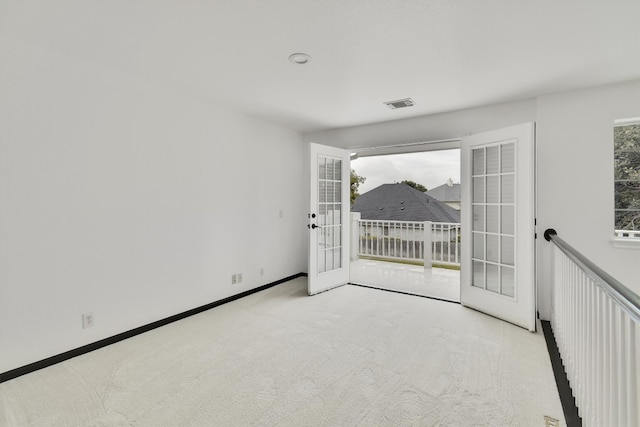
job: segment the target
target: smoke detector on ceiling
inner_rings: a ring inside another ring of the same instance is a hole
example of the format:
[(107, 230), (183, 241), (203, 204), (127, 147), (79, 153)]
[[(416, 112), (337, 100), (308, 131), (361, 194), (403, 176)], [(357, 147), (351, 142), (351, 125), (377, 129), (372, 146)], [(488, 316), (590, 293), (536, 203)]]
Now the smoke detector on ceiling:
[(394, 101), (383, 102), (391, 109), (396, 109), (410, 107), (415, 105), (413, 100), (409, 98), (405, 98), (407, 99), (403, 99)]

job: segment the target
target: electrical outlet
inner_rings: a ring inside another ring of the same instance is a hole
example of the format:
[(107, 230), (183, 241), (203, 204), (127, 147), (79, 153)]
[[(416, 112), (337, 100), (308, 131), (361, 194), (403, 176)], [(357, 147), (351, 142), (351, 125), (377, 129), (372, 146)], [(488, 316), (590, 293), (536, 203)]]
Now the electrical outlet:
[(237, 276), (237, 283), (242, 283), (242, 273), (238, 273)]
[(232, 277), (231, 283), (233, 284), (237, 284), (238, 283), (238, 279), (236, 274), (233, 274)]
[(82, 328), (85, 329), (89, 328), (94, 326), (94, 317), (93, 313), (86, 313), (82, 315)]

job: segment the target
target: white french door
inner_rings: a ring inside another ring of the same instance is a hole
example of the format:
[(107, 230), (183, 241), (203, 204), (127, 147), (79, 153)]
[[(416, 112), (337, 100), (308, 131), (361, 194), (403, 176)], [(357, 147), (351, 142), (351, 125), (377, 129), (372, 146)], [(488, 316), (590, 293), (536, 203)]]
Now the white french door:
[(461, 177), (462, 181), (461, 210), (462, 243), (461, 298), (462, 304), (523, 327), (531, 331), (535, 331), (535, 193), (534, 189), (535, 151), (535, 123), (526, 123), (515, 126), (463, 138), (461, 142)]
[(349, 279), (349, 226), (350, 204), (350, 152), (341, 149), (310, 143), (310, 209), (308, 226), (310, 235), (309, 265), (308, 272), (308, 294), (312, 295), (348, 283)]

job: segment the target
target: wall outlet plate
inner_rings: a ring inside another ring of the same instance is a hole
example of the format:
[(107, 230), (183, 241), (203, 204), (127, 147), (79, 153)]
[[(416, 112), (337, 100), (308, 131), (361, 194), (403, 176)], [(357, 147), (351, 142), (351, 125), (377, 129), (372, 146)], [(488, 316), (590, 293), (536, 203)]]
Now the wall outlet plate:
[(82, 328), (85, 329), (89, 328), (94, 326), (94, 317), (93, 313), (86, 313), (82, 315)]

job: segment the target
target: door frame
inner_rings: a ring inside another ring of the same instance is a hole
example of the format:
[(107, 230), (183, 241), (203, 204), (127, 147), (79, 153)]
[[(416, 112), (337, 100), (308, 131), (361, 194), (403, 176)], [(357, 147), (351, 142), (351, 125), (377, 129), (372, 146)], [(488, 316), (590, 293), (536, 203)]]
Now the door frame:
[[(455, 138), (421, 142), (374, 147), (360, 148), (354, 150), (354, 155), (352, 155), (352, 160), (362, 157), (379, 157), (399, 155), (415, 155), (455, 150), (460, 150), (461, 139)], [(458, 291), (456, 298), (452, 297), (439, 295), (429, 295), (427, 292), (423, 293), (404, 290), (400, 287), (396, 287), (381, 285), (382, 282), (372, 283), (363, 280), (356, 283), (358, 284), (398, 292), (450, 302), (456, 303), (460, 303), (460, 295)], [(355, 276), (351, 280), (358, 280)], [(458, 159), (460, 159), (460, 153), (458, 153)], [(453, 175), (448, 176), (453, 178)]]

